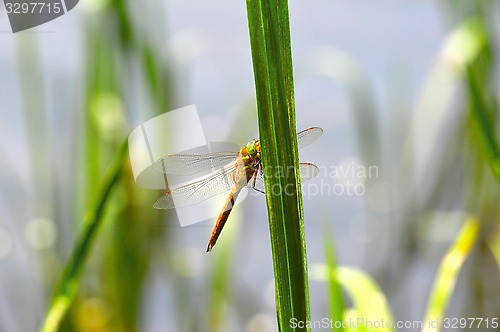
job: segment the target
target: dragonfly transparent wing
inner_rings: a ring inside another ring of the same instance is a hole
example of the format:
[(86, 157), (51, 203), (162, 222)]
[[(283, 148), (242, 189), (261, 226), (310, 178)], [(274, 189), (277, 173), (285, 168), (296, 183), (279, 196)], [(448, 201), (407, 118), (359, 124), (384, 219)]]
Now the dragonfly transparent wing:
[(229, 165), (199, 180), (171, 190), (157, 200), (154, 205), (154, 208), (161, 209), (168, 209), (185, 207), (197, 204), (219, 194), (224, 193), (234, 187), (235, 183), (236, 168), (235, 165)]
[[(319, 174), (319, 169), (315, 164), (304, 162), (306, 163), (300, 163), (300, 170), (301, 182), (307, 181), (315, 177)], [(260, 173), (254, 178), (249, 181), (248, 185), (254, 189), (261, 192), (265, 192), (265, 187), (263, 177)]]
[[(200, 155), (196, 155), (178, 154), (165, 156), (155, 162), (152, 168), (161, 173), (167, 173), (181, 175), (193, 175), (208, 170), (224, 166), (236, 159), (238, 154), (237, 152), (216, 152)], [(302, 148), (312, 143), (322, 135), (323, 131), (320, 127), (312, 127), (297, 133), (297, 135), (299, 148)]]
[(214, 152), (216, 153), (211, 153), (199, 155), (188, 155), (178, 154), (165, 156), (155, 162), (152, 168), (161, 173), (167, 173), (181, 175), (191, 175), (208, 170), (224, 166), (235, 160), (237, 157), (238, 152)]
[(303, 148), (309, 145), (319, 138), (323, 133), (322, 129), (318, 127), (312, 127), (297, 133), (297, 135), (298, 145), (299, 149)]
[(315, 165), (311, 163), (300, 163), (300, 172), (301, 180), (302, 182), (307, 181), (315, 177), (319, 174), (319, 168)]

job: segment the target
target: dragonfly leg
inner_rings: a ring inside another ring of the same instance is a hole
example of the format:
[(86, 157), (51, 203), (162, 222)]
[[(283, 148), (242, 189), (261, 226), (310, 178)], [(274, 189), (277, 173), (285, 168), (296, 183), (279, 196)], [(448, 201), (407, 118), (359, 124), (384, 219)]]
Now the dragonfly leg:
[[(256, 183), (257, 175), (259, 171), (257, 170), (256, 170), (253, 175), (253, 179), (252, 188), (257, 191), (261, 193), (265, 194), (265, 192), (257, 188), (256, 187)], [(262, 175), (261, 165), (259, 165), (259, 169), (260, 169)]]
[(265, 194), (265, 192), (264, 191), (259, 189), (255, 187), (253, 187), (253, 189), (260, 193)]

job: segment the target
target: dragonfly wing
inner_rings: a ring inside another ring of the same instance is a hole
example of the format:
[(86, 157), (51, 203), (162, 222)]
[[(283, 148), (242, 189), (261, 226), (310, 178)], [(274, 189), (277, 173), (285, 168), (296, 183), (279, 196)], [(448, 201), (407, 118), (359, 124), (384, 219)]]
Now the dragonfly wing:
[(167, 209), (185, 207), (197, 204), (219, 194), (228, 191), (235, 186), (235, 181), (236, 169), (235, 165), (229, 165), (196, 181), (171, 190), (157, 200), (154, 205), (154, 208), (161, 209)]
[[(300, 163), (300, 172), (301, 182), (307, 181), (315, 177), (319, 174), (319, 169), (315, 164), (304, 162), (306, 163)], [(259, 174), (254, 178), (253, 178), (248, 182), (248, 186), (249, 186), (257, 191), (261, 192), (265, 192), (265, 186), (263, 176)]]
[(216, 153), (211, 153), (199, 155), (188, 155), (178, 154), (165, 156), (158, 160), (153, 164), (153, 168), (160, 173), (167, 173), (181, 175), (191, 175), (208, 170), (226, 165), (235, 160), (237, 156), (237, 152), (214, 152)]
[(303, 182), (311, 179), (315, 177), (319, 174), (319, 168), (315, 165), (311, 163), (300, 163), (300, 171), (301, 181)]
[(303, 148), (309, 145), (319, 138), (323, 133), (322, 129), (318, 127), (312, 127), (297, 133), (297, 135), (298, 145), (299, 149)]

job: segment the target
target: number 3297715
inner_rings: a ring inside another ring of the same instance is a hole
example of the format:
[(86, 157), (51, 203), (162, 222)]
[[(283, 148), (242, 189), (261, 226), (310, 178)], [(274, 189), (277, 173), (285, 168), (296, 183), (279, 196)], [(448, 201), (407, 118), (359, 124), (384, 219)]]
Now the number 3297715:
[(498, 318), (444, 318), (443, 323), (443, 328), (454, 329), (458, 328), (462, 329), (469, 328), (469, 329), (484, 328), (488, 329), (490, 328), (497, 329), (499, 326)]
[(41, 13), (49, 14), (53, 13), (56, 14), (60, 13), (62, 10), (60, 3), (55, 3), (33, 2), (28, 3), (4, 3), (8, 14), (28, 14), (26, 13), (35, 14), (43, 14)]

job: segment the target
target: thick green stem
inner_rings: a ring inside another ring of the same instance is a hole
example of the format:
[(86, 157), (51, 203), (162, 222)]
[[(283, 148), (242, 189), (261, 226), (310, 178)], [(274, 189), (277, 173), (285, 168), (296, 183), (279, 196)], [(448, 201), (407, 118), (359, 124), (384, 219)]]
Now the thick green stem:
[(260, 137), (263, 154), (262, 158), (266, 185), (266, 193), (275, 279), (276, 302), (279, 331), (297, 331), (308, 329), (295, 327), (294, 321), (304, 322), (309, 319), (309, 306), (306, 252), (304, 226), (295, 120), (293, 81), (288, 5), (286, 0), (247, 0), (247, 9), (258, 109)]

